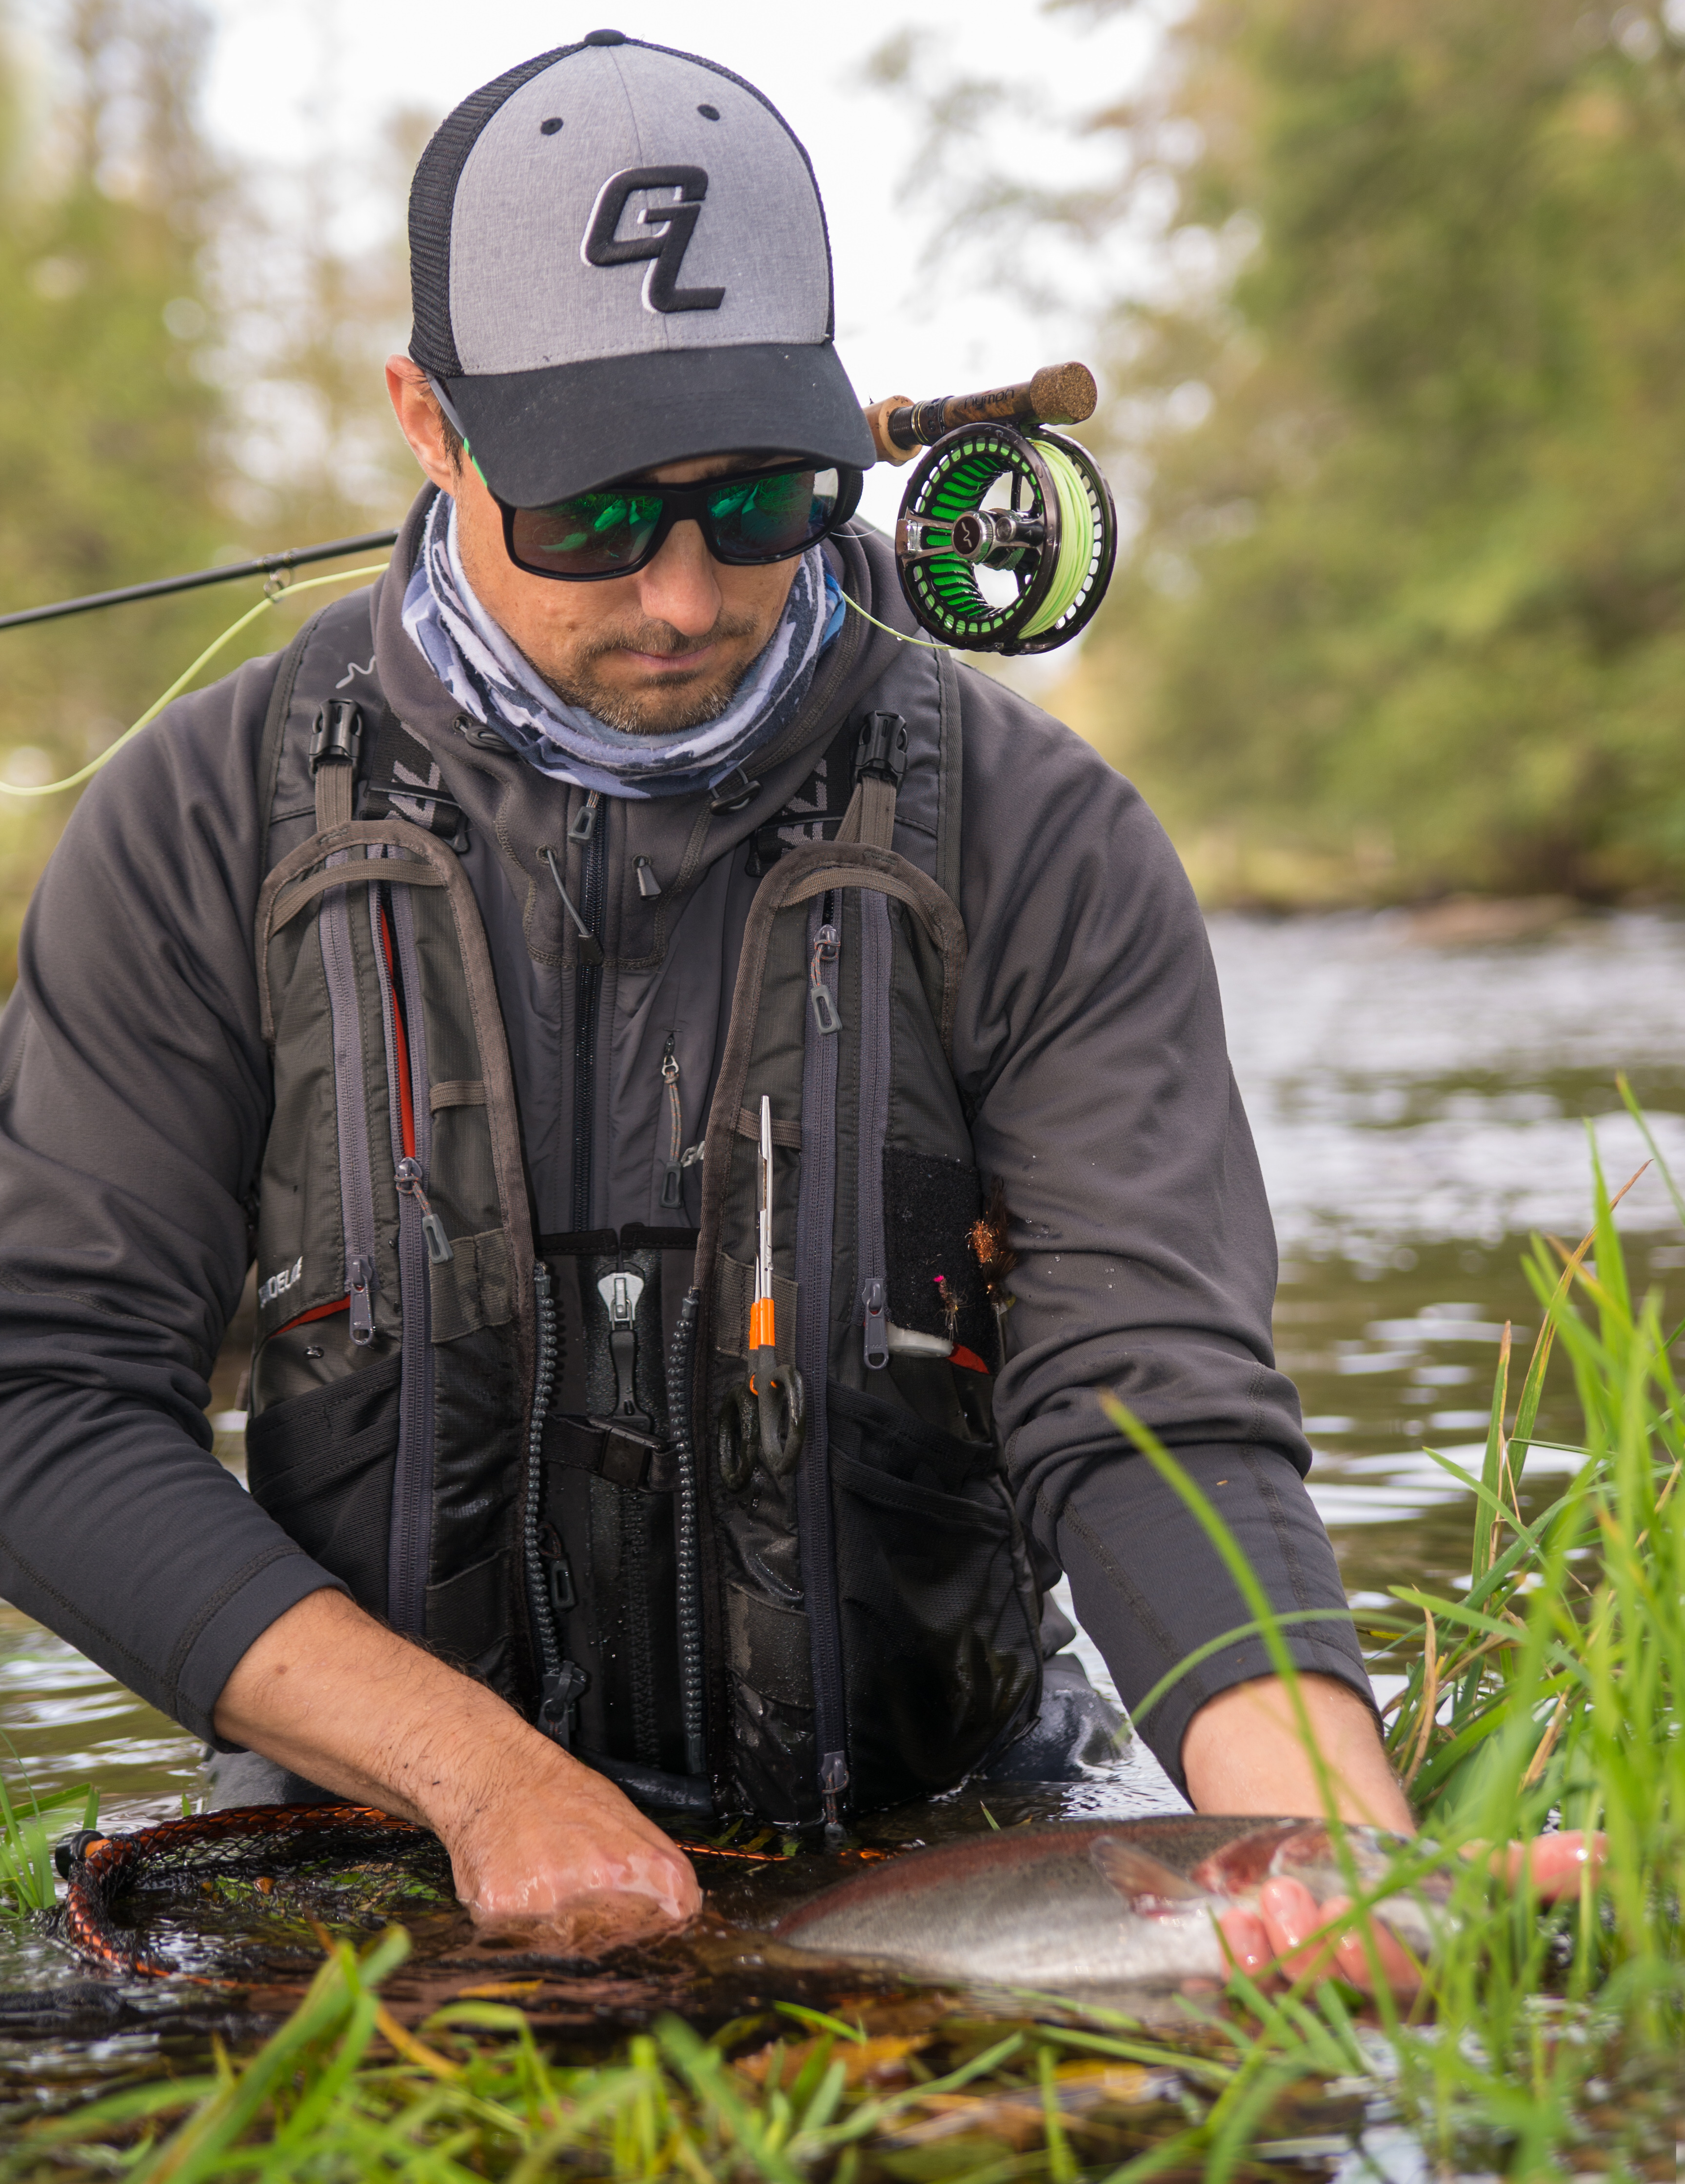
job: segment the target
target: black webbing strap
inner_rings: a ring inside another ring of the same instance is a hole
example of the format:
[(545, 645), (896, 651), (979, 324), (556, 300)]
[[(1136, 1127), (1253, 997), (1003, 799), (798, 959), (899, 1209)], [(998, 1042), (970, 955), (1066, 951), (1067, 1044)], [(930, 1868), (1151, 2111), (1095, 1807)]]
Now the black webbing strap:
[(384, 709), (367, 740), (357, 804), (357, 817), (374, 822), (393, 815), (425, 829), (462, 855), (468, 849), (468, 824), (459, 805), (442, 789), (441, 768), (431, 752), (389, 709)]

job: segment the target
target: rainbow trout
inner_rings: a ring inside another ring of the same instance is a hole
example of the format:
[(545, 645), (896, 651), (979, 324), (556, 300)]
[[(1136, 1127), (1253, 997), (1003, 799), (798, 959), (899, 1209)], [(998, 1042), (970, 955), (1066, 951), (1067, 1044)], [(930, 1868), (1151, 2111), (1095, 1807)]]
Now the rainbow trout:
[[(1323, 1823), (1310, 1820), (1195, 1816), (1019, 1827), (905, 1855), (826, 1891), (781, 1920), (776, 1936), (792, 1947), (940, 1981), (1045, 1988), (1175, 1986), (1189, 1979), (1224, 1978), (1227, 1969), (1215, 1920), (1225, 1909), (1254, 1898), (1265, 1880), (1277, 1875), (1300, 1880), (1319, 1902), (1350, 1892)], [(1387, 1924), (1417, 1955), (1427, 1953), (1449, 1878), (1437, 1875), (1378, 1906)], [(1399, 1838), (1353, 1826), (1346, 1839), (1364, 1888), (1382, 1880)]]

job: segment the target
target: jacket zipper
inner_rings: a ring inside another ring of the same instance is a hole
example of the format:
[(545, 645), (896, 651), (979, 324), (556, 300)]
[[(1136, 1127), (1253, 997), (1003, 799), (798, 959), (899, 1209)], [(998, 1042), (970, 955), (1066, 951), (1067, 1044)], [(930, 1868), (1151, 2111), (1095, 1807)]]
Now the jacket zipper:
[(430, 1083), (409, 900), (388, 904), (388, 889), (370, 888), (370, 899), (386, 1056), (394, 1178), (398, 1191), (401, 1355), (398, 1446), (393, 1485), (388, 1576), (387, 1617), (396, 1630), (419, 1635), (425, 1630), (426, 1583), (431, 1557), (434, 1424), (429, 1262), (450, 1256), (448, 1239), (426, 1198), (425, 1183), (431, 1139)]
[(797, 1357), (807, 1389), (807, 1432), (798, 1476), (798, 1521), (813, 1657), (819, 1788), (827, 1826), (835, 1829), (848, 1782), (844, 1681), (829, 1470), (826, 1397), (834, 1218), (839, 1017), (837, 1007), (841, 934), (833, 916), (835, 897), (827, 892), (811, 927), (810, 1006), (804, 1044), (802, 1108), (801, 1181), (797, 1222)]
[(706, 1776), (704, 1653), (700, 1586), (698, 1490), (691, 1423), (691, 1390), (701, 1292), (693, 1285), (682, 1301), (667, 1361), (669, 1434), (676, 1468), (676, 1563), (681, 1702), (687, 1774), (693, 1780)]
[(542, 1691), (535, 1724), (565, 1749), (571, 1749), (575, 1732), (574, 1709), (589, 1680), (584, 1670), (562, 1653), (553, 1596), (540, 1546), (543, 1432), (559, 1370), (559, 1336), (550, 1273), (541, 1259), (534, 1265), (535, 1348), (534, 1380), (529, 1424), (523, 1526), (523, 1553), (529, 1613), (537, 1653)]
[[(331, 1009), (346, 1285), (348, 1298), (350, 1340), (358, 1346), (369, 1346), (375, 1339), (373, 1306), (376, 1284), (375, 1215), (360, 1014), (347, 891), (336, 889), (324, 895), (318, 928)], [(344, 861), (349, 853), (338, 851), (330, 862)]]
[(589, 1230), (592, 1223), (592, 1186), (597, 1019), (602, 977), (600, 949), (604, 872), (604, 835), (598, 825), (600, 793), (592, 789), (569, 831), (569, 840), (581, 844), (581, 914), (590, 935), (598, 943), (597, 962), (585, 961), (582, 950), (576, 976), (572, 1225), (576, 1230)]
[(676, 1033), (668, 1033), (661, 1060), (661, 1073), (666, 1090), (669, 1128), (667, 1149), (660, 1204), (663, 1210), (676, 1210), (682, 1208), (682, 1113), (679, 1089), (680, 1068), (676, 1052)]

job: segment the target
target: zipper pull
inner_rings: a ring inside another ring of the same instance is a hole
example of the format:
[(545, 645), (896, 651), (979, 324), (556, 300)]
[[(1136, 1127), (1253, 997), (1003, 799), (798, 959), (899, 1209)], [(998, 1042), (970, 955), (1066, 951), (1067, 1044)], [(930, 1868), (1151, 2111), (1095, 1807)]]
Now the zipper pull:
[(353, 1254), (348, 1262), (351, 1340), (359, 1347), (372, 1344), (375, 1335), (372, 1301), (375, 1276), (375, 1261), (370, 1256)]
[(565, 1750), (570, 1750), (576, 1730), (575, 1711), (578, 1699), (589, 1686), (590, 1677), (571, 1659), (564, 1659), (555, 1674), (543, 1676), (536, 1726)]
[(823, 978), (823, 965), (837, 958), (840, 949), (840, 935), (837, 926), (824, 922), (818, 929), (810, 968), (810, 1002), (820, 1035), (835, 1034), (842, 1026), (831, 994)]
[(588, 794), (586, 803), (570, 827), (567, 836), (570, 840), (581, 844), (588, 844), (593, 834), (601, 801), (601, 792), (592, 788)]
[(641, 898), (652, 899), (660, 896), (663, 891), (659, 882), (653, 871), (652, 861), (647, 855), (637, 855), (633, 861), (638, 889)]
[(886, 1291), (883, 1281), (873, 1279), (865, 1284), (862, 1292), (865, 1334), (864, 1351), (865, 1365), (870, 1371), (887, 1368), (889, 1360)]
[(572, 901), (563, 882), (555, 854), (550, 848), (543, 847), (540, 851), (548, 864), (564, 910), (575, 926), (578, 937), (577, 951), (580, 965), (599, 966), (605, 961), (602, 948)]
[(635, 1313), (645, 1286), (643, 1279), (634, 1273), (618, 1272), (602, 1277), (596, 1284), (608, 1313), (610, 1330), (610, 1349), (615, 1371), (617, 1396), (613, 1418), (648, 1429), (653, 1422), (637, 1405), (635, 1389), (637, 1346)]
[(552, 1609), (559, 1615), (573, 1612), (579, 1602), (565, 1550), (559, 1534), (550, 1524), (541, 1524), (538, 1534), (538, 1552), (545, 1574)]
[(670, 1119), (670, 1152), (665, 1164), (660, 1206), (665, 1211), (681, 1209), (683, 1202), (682, 1161), (680, 1151), (681, 1134), (681, 1111), (678, 1089), (680, 1068), (676, 1052), (676, 1033), (667, 1034), (660, 1066), (662, 1078), (667, 1089)]
[(420, 1209), (423, 1235), (426, 1242), (429, 1258), (435, 1265), (450, 1262), (453, 1257), (453, 1248), (439, 1216), (432, 1211), (423, 1185), (423, 1172), (418, 1161), (408, 1156), (398, 1162), (394, 1173), (398, 1190), (411, 1197)]

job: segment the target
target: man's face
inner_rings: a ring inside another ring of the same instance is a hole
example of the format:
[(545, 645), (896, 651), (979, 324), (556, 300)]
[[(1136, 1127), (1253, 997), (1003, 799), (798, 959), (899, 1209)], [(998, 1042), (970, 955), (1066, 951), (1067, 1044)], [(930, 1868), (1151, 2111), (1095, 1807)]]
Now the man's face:
[[(650, 564), (627, 577), (584, 582), (559, 582), (525, 572), (508, 559), (498, 507), (470, 460), (453, 466), (446, 449), (439, 414), (421, 370), (409, 357), (392, 357), (386, 366), (387, 386), (400, 426), (428, 477), (456, 500), (461, 562), (479, 600), (559, 696), (623, 732), (664, 733), (701, 724), (724, 711), (748, 667), (769, 640), (781, 615), (798, 562), (796, 559), (759, 567), (732, 566), (713, 560), (694, 521), (676, 522)], [(667, 465), (647, 473), (648, 482), (681, 484), (753, 466), (749, 459), (726, 455)]]

